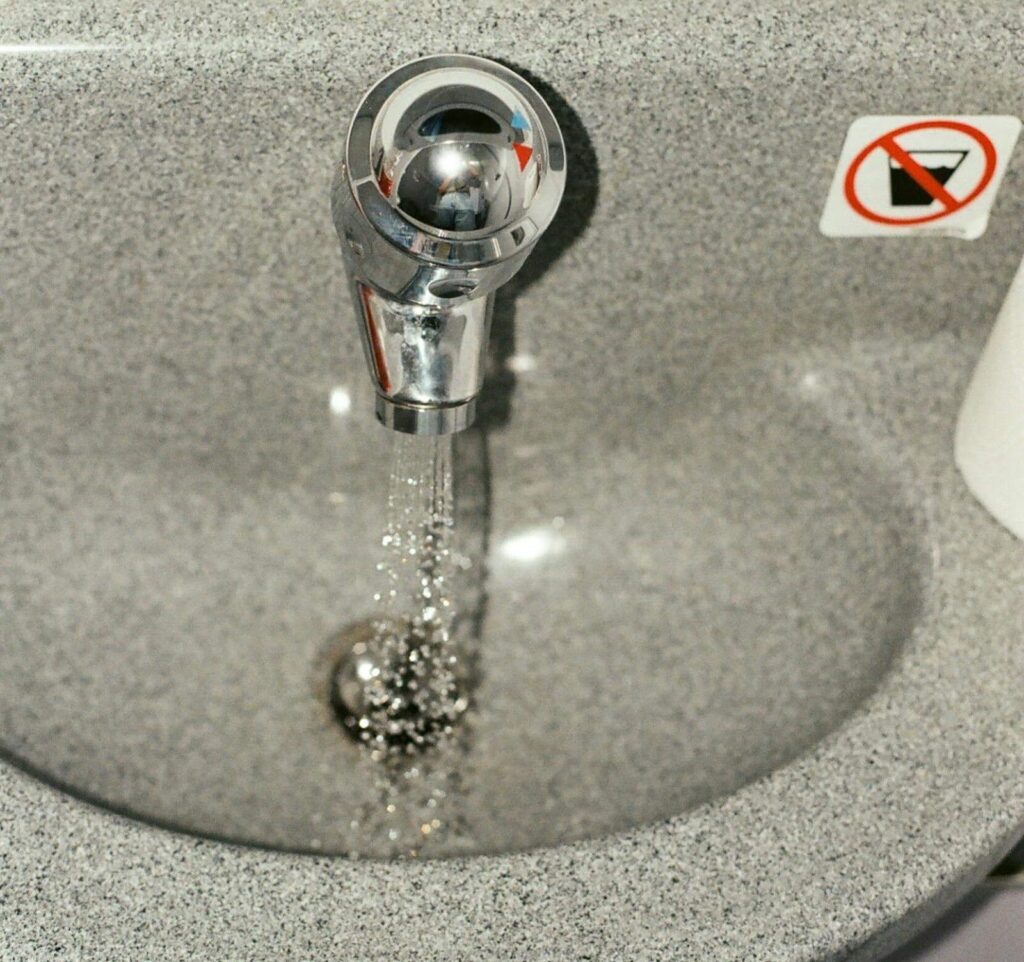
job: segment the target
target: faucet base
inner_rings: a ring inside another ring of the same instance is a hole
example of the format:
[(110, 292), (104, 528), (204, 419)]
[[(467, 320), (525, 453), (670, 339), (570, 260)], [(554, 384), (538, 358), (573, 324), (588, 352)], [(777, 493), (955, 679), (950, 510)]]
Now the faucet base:
[(378, 421), (388, 428), (404, 433), (422, 436), (437, 436), (455, 433), (471, 426), (476, 419), (476, 397), (456, 405), (440, 406), (399, 403), (377, 394), (376, 403), (376, 414)]

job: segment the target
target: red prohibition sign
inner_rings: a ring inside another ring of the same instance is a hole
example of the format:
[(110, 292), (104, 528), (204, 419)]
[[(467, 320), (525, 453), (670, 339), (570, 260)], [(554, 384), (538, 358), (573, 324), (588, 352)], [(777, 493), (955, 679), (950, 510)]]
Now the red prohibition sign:
[[(901, 226), (922, 224), (946, 217), (965, 207), (983, 192), (994, 176), (997, 158), (995, 148), (990, 139), (980, 130), (967, 124), (950, 120), (928, 120), (902, 126), (879, 137), (867, 145), (853, 160), (845, 178), (844, 191), (847, 202), (861, 216), (878, 223)], [(977, 185), (965, 196), (958, 199), (948, 192), (928, 170), (914, 161), (908, 152), (898, 144), (896, 137), (922, 129), (947, 129), (967, 135), (979, 145), (985, 157), (984, 171)], [(944, 207), (938, 212), (911, 218), (893, 218), (870, 210), (858, 197), (855, 190), (855, 178), (866, 158), (879, 148), (896, 161), (917, 184)]]

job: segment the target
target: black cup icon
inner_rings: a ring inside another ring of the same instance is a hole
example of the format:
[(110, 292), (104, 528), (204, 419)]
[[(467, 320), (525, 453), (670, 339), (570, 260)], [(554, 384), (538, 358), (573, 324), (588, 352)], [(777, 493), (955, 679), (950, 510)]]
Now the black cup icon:
[[(895, 158), (889, 157), (891, 200), (892, 206), (928, 206), (934, 202), (935, 197), (912, 177)], [(940, 185), (944, 186), (963, 162), (969, 150), (910, 150), (906, 152), (918, 165), (926, 170)]]

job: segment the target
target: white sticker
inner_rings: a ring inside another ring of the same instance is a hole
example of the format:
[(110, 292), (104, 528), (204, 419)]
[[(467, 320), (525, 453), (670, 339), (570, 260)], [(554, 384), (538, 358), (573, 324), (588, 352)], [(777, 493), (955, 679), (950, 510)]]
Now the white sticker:
[(1021, 128), (1021, 120), (1011, 116), (987, 115), (979, 116), (863, 116), (854, 121), (848, 130), (820, 223), (820, 231), (829, 237), (940, 235), (974, 240), (984, 233), (996, 194)]

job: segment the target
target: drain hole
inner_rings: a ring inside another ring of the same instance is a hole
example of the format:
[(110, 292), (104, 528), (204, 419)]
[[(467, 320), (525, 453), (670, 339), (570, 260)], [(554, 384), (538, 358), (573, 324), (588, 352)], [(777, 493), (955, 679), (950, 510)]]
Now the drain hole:
[(450, 735), (469, 705), (463, 664), (453, 654), (445, 638), (437, 636), (435, 627), (418, 619), (411, 621), (382, 616), (361, 621), (344, 630), (338, 638), (340, 652), (331, 671), (329, 698), (331, 709), (344, 728), (355, 740), (390, 753), (406, 754), (431, 748)]

